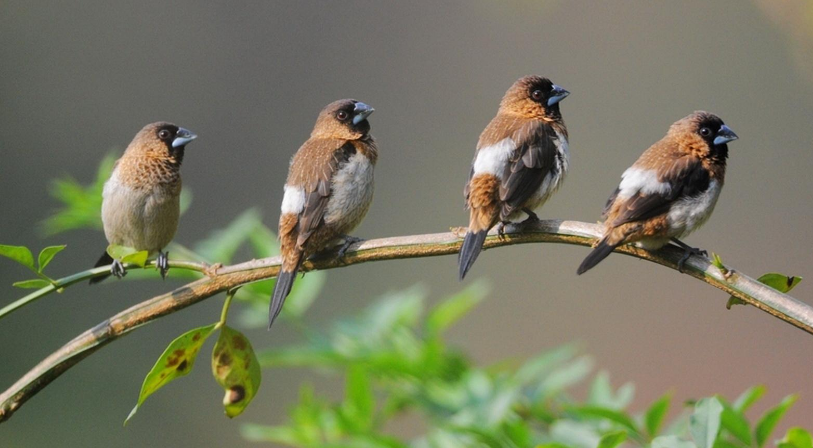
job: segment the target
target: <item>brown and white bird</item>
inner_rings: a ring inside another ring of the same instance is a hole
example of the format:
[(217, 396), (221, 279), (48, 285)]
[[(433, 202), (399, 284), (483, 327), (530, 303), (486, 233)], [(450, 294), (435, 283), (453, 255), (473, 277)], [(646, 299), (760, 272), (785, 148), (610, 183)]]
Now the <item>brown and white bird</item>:
[(642, 154), (636, 162), (622, 174), (622, 181), (607, 202), (603, 215), (605, 220), (603, 237), (578, 268), (577, 273), (582, 274), (596, 265), (620, 245), (632, 243), (649, 250), (659, 249), (671, 241), (686, 250), (679, 264), (680, 271), (690, 255), (704, 253), (678, 240), (703, 225), (712, 213), (724, 183), (728, 150), (727, 143), (739, 137), (716, 115), (702, 111), (697, 111), (672, 125), (664, 138), (654, 144)]
[(478, 142), (468, 182), (464, 192), (467, 207), (470, 211), (470, 222), (459, 256), (459, 279), (463, 279), (482, 249), (488, 231), (499, 223), (498, 229), (502, 235), (504, 225), (520, 216), (520, 212), (526, 213), (530, 222), (538, 219), (533, 210), (543, 204), (561, 185), (569, 166), (568, 133), (560, 112), (559, 102), (569, 95), (568, 91), (554, 84), (547, 78), (533, 75), (520, 78), (510, 87), (502, 99), (498, 112), (482, 133)]
[(284, 191), (279, 224), (279, 236), (281, 244), (282, 265), (271, 298), (269, 313), (269, 329), (281, 310), (285, 299), (290, 292), (296, 275), (303, 261), (310, 256), (343, 239), (345, 243), (339, 251), (339, 257), (343, 256), (348, 246), (360, 240), (347, 235), (363, 220), (373, 199), (373, 173), (379, 152), (370, 131), (370, 125), (367, 118), (375, 109), (363, 103), (349, 98), (330, 103), (320, 112), (310, 137), (299, 149), (292, 159)]
[[(156, 122), (146, 126), (139, 131), (115, 165), (112, 173), (103, 190), (102, 219), (106, 238), (110, 244), (128, 247), (158, 255), (156, 264), (164, 278), (168, 269), (168, 254), (161, 251), (172, 241), (177, 229), (180, 212), (181, 175), (180, 170), (186, 145), (197, 137), (192, 132), (168, 122)], [(114, 260), (106, 251), (94, 266), (111, 265), (111, 274), (119, 278), (127, 274), (119, 260)], [(105, 280), (106, 276), (91, 278), (91, 285)]]

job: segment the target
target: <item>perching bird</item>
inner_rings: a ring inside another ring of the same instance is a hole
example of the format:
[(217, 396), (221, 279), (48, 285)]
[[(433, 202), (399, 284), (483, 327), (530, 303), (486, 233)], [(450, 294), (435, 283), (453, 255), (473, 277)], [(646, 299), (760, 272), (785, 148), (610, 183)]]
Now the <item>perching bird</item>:
[(723, 185), (728, 154), (727, 143), (739, 137), (718, 117), (705, 111), (697, 111), (672, 125), (665, 137), (646, 150), (633, 165), (622, 174), (622, 181), (607, 202), (603, 215), (605, 220), (603, 237), (578, 268), (577, 273), (582, 274), (596, 265), (620, 245), (632, 243), (649, 250), (657, 250), (671, 241), (686, 250), (678, 266), (681, 272), (685, 262), (691, 255), (705, 252), (685, 244), (679, 240), (705, 223), (712, 213)]
[(467, 207), (470, 211), (470, 222), (459, 256), (459, 278), (462, 280), (477, 258), (483, 246), (488, 230), (499, 223), (498, 231), (502, 234), (503, 226), (524, 212), (529, 216), (527, 222), (539, 220), (532, 210), (543, 204), (561, 185), (569, 165), (568, 134), (560, 112), (559, 102), (569, 95), (568, 91), (552, 83), (549, 79), (538, 76), (526, 76), (516, 81), (508, 90), (502, 100), (497, 114), (481, 134), (477, 146), (468, 182), (464, 191)]
[(280, 312), (302, 262), (310, 256), (343, 239), (344, 243), (338, 254), (341, 258), (349, 245), (360, 240), (348, 235), (361, 221), (367, 213), (373, 197), (373, 172), (379, 151), (370, 133), (370, 125), (367, 118), (375, 109), (363, 103), (349, 98), (328, 104), (319, 114), (310, 137), (299, 149), (292, 159), (284, 191), (278, 232), (281, 244), (282, 265), (271, 298), (269, 313), (269, 329)]
[[(181, 189), (180, 167), (183, 160), (185, 146), (198, 136), (189, 131), (167, 122), (156, 122), (146, 126), (139, 131), (116, 164), (110, 178), (105, 184), (103, 192), (102, 219), (106, 238), (110, 244), (128, 247), (158, 255), (156, 264), (164, 278), (168, 269), (168, 253), (161, 252), (172, 240), (177, 229), (180, 212), (179, 200)], [(111, 265), (111, 274), (119, 278), (127, 274), (119, 260), (114, 260), (106, 251), (94, 266)], [(91, 285), (105, 280), (106, 276), (91, 278)]]

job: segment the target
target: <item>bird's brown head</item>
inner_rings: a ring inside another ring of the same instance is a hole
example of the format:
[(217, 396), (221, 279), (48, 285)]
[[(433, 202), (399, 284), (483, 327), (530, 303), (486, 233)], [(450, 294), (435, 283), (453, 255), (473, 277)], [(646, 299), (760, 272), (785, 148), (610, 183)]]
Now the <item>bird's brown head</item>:
[(348, 140), (357, 140), (363, 138), (369, 134), (370, 126), (367, 117), (375, 110), (367, 104), (351, 99), (343, 99), (331, 103), (324, 107), (320, 113), (313, 130), (311, 136), (318, 138), (336, 138)]
[(161, 159), (165, 158), (180, 165), (183, 160), (184, 152), (186, 145), (197, 137), (195, 134), (188, 130), (167, 122), (156, 122), (147, 125), (139, 131), (127, 149), (126, 153), (137, 155), (149, 156)]
[(696, 111), (688, 116), (676, 122), (671, 126), (668, 134), (679, 141), (682, 149), (695, 153), (699, 156), (704, 156), (724, 160), (728, 157), (727, 143), (739, 138), (723, 121), (720, 117), (706, 111)]
[(531, 75), (518, 79), (508, 90), (501, 101), (500, 112), (530, 119), (538, 119), (548, 121), (558, 121), (562, 119), (558, 103), (570, 94), (563, 88), (552, 83), (549, 79), (535, 75)]

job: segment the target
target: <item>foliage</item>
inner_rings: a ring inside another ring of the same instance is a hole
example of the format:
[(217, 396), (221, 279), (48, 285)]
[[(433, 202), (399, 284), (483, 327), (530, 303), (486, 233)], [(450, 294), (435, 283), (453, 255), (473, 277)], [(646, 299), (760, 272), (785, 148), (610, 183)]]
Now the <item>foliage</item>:
[[(356, 317), (339, 320), (326, 331), (306, 326), (302, 331), (305, 341), (299, 344), (258, 353), (264, 369), (302, 367), (345, 376), (345, 396), (339, 402), (317, 394), (313, 386), (305, 384), (286, 424), (273, 426), (244, 424), (241, 432), (246, 439), (259, 442), (273, 442), (296, 447), (570, 447), (611, 448), (621, 445), (666, 448), (701, 448), (762, 447), (770, 442), (775, 425), (797, 398), (791, 395), (751, 424), (744, 413), (765, 393), (761, 385), (746, 391), (732, 403), (719, 396), (706, 397), (693, 402), (669, 423), (669, 412), (679, 411), (669, 392), (638, 412), (629, 410), (635, 388), (628, 383), (614, 389), (605, 371), (591, 376), (586, 400), (575, 400), (572, 389), (589, 378), (593, 362), (573, 346), (558, 347), (519, 364), (509, 361), (478, 368), (465, 353), (448, 345), (443, 336), (448, 327), (474, 307), (485, 295), (484, 285), (477, 283), (437, 304), (422, 318), (427, 294), (419, 287), (388, 294)], [(406, 441), (387, 432), (406, 416), (420, 416), (425, 432)], [(794, 427), (778, 444), (784, 448), (810, 446), (810, 432)]]

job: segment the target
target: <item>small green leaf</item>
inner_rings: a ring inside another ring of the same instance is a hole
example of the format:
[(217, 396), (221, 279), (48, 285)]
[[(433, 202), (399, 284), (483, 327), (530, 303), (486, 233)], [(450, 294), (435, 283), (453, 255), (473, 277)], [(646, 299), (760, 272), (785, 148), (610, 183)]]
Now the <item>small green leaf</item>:
[(584, 418), (598, 418), (616, 423), (628, 429), (634, 433), (638, 433), (639, 432), (633, 419), (629, 415), (624, 412), (595, 406), (586, 406), (584, 407), (576, 408), (571, 411)]
[(721, 415), (721, 427), (730, 433), (743, 443), (750, 446), (752, 440), (750, 426), (745, 416), (740, 412), (736, 410), (721, 398), (718, 398), (724, 408), (724, 409)]
[(696, 446), (693, 442), (689, 441), (683, 440), (674, 435), (668, 435), (666, 436), (661, 436), (653, 439), (651, 446), (653, 448), (696, 448)]
[(213, 374), (216, 380), (226, 392), (223, 401), (227, 417), (232, 418), (242, 413), (255, 396), (260, 385), (261, 375), (259, 363), (251, 345), (247, 338), (240, 332), (227, 326), (223, 326), (212, 354), (212, 366)]
[(618, 431), (605, 434), (599, 441), (598, 448), (614, 448), (621, 444), (627, 439), (627, 435), (626, 431)]
[(427, 318), (426, 327), (429, 334), (436, 335), (441, 333), (476, 306), (485, 296), (488, 289), (484, 281), (477, 281), (462, 291), (450, 297), (439, 304), (430, 312)]
[(372, 424), (375, 407), (375, 401), (367, 370), (358, 364), (350, 367), (347, 374), (345, 414), (357, 423), (358, 428), (368, 430)]
[(14, 282), (12, 286), (25, 289), (37, 289), (49, 286), (52, 284), (46, 280), (40, 279), (31, 279), (29, 280)]
[(0, 255), (7, 257), (19, 263), (37, 273), (34, 263), (33, 255), (27, 247), (23, 246), (0, 245)]
[(795, 395), (789, 395), (780, 404), (766, 412), (757, 422), (755, 426), (755, 438), (758, 447), (762, 447), (768, 439), (777, 424), (782, 418), (789, 408), (793, 406), (798, 397)]
[(653, 403), (646, 412), (645, 417), (645, 424), (650, 437), (655, 437), (660, 430), (665, 417), (669, 409), (671, 401), (671, 393), (667, 393)]
[(57, 246), (50, 246), (45, 248), (39, 253), (38, 260), (38, 272), (42, 273), (45, 267), (49, 264), (56, 254), (60, 252), (66, 248), (66, 245), (59, 245)]
[[(798, 276), (788, 276), (777, 273), (767, 273), (758, 278), (758, 281), (771, 287), (783, 293), (787, 293), (802, 281), (802, 277)], [(746, 304), (747, 303), (733, 296), (731, 296), (728, 301), (726, 306), (729, 310), (734, 305)]]
[(107, 249), (107, 253), (113, 258), (120, 261), (122, 263), (129, 263), (143, 268), (145, 265), (149, 255), (148, 251), (137, 251), (136, 249), (129, 247), (110, 244)]
[(721, 415), (723, 411), (723, 406), (716, 397), (710, 398), (703, 398), (696, 403), (694, 412), (690, 418), (690, 431), (696, 444), (700, 448), (712, 448), (720, 430), (721, 422)]
[(765, 386), (759, 385), (750, 388), (743, 392), (735, 401), (733, 405), (733, 409), (741, 413), (746, 411), (765, 394), (766, 390)]
[(212, 232), (210, 236), (204, 240), (196, 244), (195, 251), (209, 261), (216, 261), (222, 263), (229, 263), (236, 252), (239, 248), (262, 223), (260, 214), (258, 210), (252, 208), (242, 213), (235, 218), (225, 228)]
[(159, 358), (144, 380), (137, 403), (125, 421), (125, 425), (135, 414), (142, 403), (153, 393), (175, 379), (186, 375), (191, 371), (198, 353), (202, 345), (213, 330), (216, 324), (213, 324), (191, 330), (183, 334), (171, 342)]
[(790, 428), (785, 436), (778, 444), (778, 448), (813, 448), (813, 438), (809, 432), (804, 429), (797, 427)]
[(718, 254), (714, 253), (712, 253), (712, 265), (713, 265), (723, 272), (727, 272), (727, 268), (723, 265), (721, 258)]

